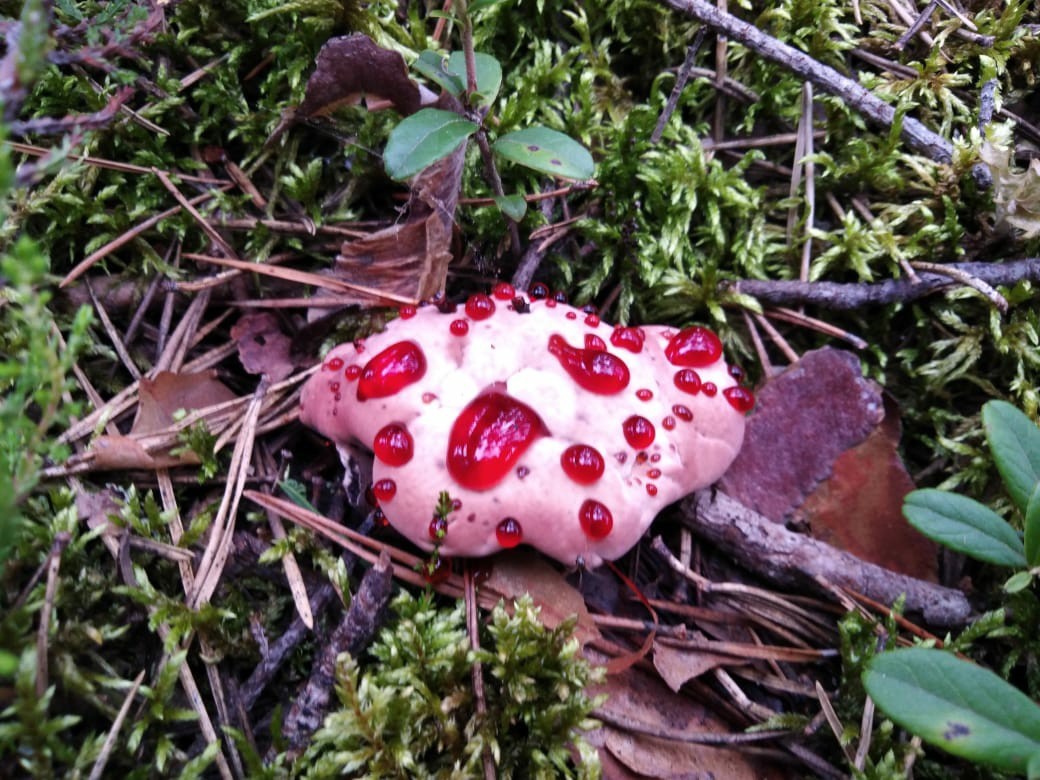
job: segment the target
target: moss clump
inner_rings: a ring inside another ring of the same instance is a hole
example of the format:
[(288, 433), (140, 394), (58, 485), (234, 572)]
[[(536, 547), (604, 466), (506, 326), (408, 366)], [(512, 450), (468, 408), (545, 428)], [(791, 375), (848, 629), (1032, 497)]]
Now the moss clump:
[[(493, 755), (499, 777), (599, 777), (597, 754), (580, 735), (595, 724), (588, 717), (596, 702), (584, 689), (602, 676), (579, 656), (573, 620), (550, 630), (542, 625), (529, 595), (515, 602), (511, 614), (500, 602), (480, 636), (484, 650), (472, 651), (465, 632), (462, 603), (451, 609), (437, 609), (429, 595), (416, 598), (405, 592), (393, 602), (398, 618), (393, 626), (384, 630), (370, 652), (380, 661), (362, 674), (356, 660), (345, 654), (339, 661), (336, 688), (342, 707), (330, 715), (298, 765), (309, 778), (348, 774), (368, 778), (407, 776), (437, 778), (479, 776), (485, 748)], [(477, 661), (483, 665), (487, 712), (478, 713), (472, 686), (472, 667)]]

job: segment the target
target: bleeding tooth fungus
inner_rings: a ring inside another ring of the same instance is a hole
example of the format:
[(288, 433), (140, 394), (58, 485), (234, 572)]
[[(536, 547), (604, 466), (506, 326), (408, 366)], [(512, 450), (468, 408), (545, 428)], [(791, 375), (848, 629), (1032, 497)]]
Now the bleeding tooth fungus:
[[(721, 340), (707, 328), (695, 326), (678, 331), (660, 326), (600, 328), (600, 317), (570, 307), (563, 296), (538, 283), (523, 297), (508, 284), (498, 283), (489, 295), (475, 294), (461, 308), (441, 306), (404, 307), (384, 332), (367, 338), (362, 349), (348, 343), (334, 348), (301, 392), (301, 420), (335, 442), (342, 452), (357, 442), (374, 453), (372, 497), (389, 523), (419, 546), (428, 549), (438, 542), (443, 556), (483, 556), (524, 542), (571, 566), (580, 560), (589, 567), (621, 556), (635, 544), (662, 507), (717, 480), (736, 457), (755, 398), (740, 382), (744, 374), (724, 362)], [(446, 519), (432, 524), (429, 514), (444, 489), (456, 500)]]

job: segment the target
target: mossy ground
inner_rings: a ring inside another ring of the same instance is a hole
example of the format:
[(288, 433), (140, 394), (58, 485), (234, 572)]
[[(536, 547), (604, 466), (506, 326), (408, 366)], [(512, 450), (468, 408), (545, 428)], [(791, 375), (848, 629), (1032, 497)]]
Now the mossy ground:
[[(111, 550), (75, 501), (87, 490), (120, 498), (117, 522), (145, 539), (190, 549), (217, 515), (231, 447), (212, 453), (213, 440), (198, 426), (181, 443), (202, 455), (202, 467), (180, 469), (165, 500), (153, 475), (121, 471), (50, 480), (47, 472), (84, 446), (59, 437), (95, 404), (87, 385), (106, 401), (134, 381), (125, 360), (146, 374), (195, 293), (158, 286), (136, 325), (130, 326), (153, 279), (190, 283), (214, 271), (185, 257), (210, 252), (212, 239), (184, 208), (128, 239), (65, 289), (56, 286), (81, 260), (177, 202), (156, 171), (169, 172), (184, 196), (211, 195), (199, 208), (213, 223), (265, 216), (297, 225), (295, 232), (251, 224), (222, 231), (240, 257), (316, 270), (327, 267), (340, 239), (321, 233), (323, 227), (393, 222), (402, 190), (383, 173), (379, 151), (396, 116), (353, 107), (270, 138), (288, 110), (300, 102), (319, 47), (332, 36), (358, 30), (410, 57), (432, 45), (438, 10), (419, 3), (241, 0), (224, 3), (57, 2), (0, 3), (7, 42), (4, 104), (7, 141), (0, 146), (0, 282), (0, 566), (0, 775), (75, 776), (89, 774), (131, 683), (142, 670), (145, 681), (107, 759), (106, 776), (143, 777), (213, 773), (216, 747), (206, 745), (181, 686), (186, 665), (208, 694), (206, 668), (240, 681), (259, 660), (262, 642), (280, 635), (293, 613), (292, 600), (274, 567), (253, 562), (223, 580), (213, 603), (188, 608), (177, 562), (148, 552)], [(794, 280), (809, 236), (807, 279), (861, 283), (901, 276), (913, 262), (990, 261), (1036, 256), (1039, 245), (999, 213), (1000, 190), (979, 188), (970, 174), (986, 136), (1020, 168), (1036, 157), (1040, 15), (1029, 0), (964, 3), (974, 35), (942, 8), (903, 49), (895, 45), (907, 26), (883, 0), (782, 0), (734, 4), (731, 10), (786, 43), (843, 72), (955, 143), (953, 163), (937, 163), (906, 148), (897, 131), (871, 126), (838, 96), (816, 93), (813, 107), (815, 204), (810, 210), (805, 183), (790, 185), (804, 90), (802, 80), (737, 43), (723, 50), (729, 90), (696, 70), (657, 142), (650, 140), (698, 25), (650, 0), (518, 0), (475, 10), (475, 44), (502, 61), (506, 80), (492, 112), (499, 133), (537, 122), (579, 138), (596, 156), (596, 186), (555, 202), (552, 211), (529, 207), (519, 234), (574, 217), (547, 250), (538, 277), (619, 322), (705, 322), (720, 330), (730, 352), (761, 378), (742, 311), (761, 308), (721, 283), (739, 279)], [(809, 311), (869, 342), (860, 353), (867, 371), (899, 401), (906, 459), (926, 480), (991, 500), (999, 490), (981, 442), (977, 412), (989, 397), (1007, 398), (1036, 418), (1040, 404), (1040, 314), (1035, 283), (1023, 281), (1002, 289), (1012, 308), (1001, 317), (982, 296), (966, 288), (908, 303), (844, 313)], [(463, 204), (457, 215), (457, 246), (448, 292), (462, 294), (516, 269), (501, 211)], [(312, 645), (300, 645), (263, 701), (257, 745), (269, 745), (288, 693), (306, 676)], [(306, 533), (292, 531), (274, 550), (293, 550), (306, 569), (348, 590), (357, 575)], [(313, 441), (291, 427), (263, 434), (277, 458), (277, 477), (316, 478), (322, 469), (303, 465)], [(214, 292), (208, 331), (189, 355), (226, 344), (238, 310)], [(46, 128), (43, 120), (100, 113), (123, 87), (133, 90), (123, 109), (94, 126)], [(215, 364), (222, 382), (241, 396), (257, 386), (231, 353)], [(519, 166), (501, 168), (506, 193), (535, 194), (548, 185)], [(134, 334), (121, 361), (85, 285), (94, 285), (117, 333)], [(799, 352), (830, 342), (830, 336), (783, 324), (785, 338)], [(462, 186), (465, 198), (492, 195), (474, 152)], [(987, 132), (979, 132), (980, 93), (993, 80), (1000, 108)], [(268, 542), (265, 518), (241, 509), (238, 530)], [(241, 277), (233, 298), (267, 296), (269, 279)], [(1017, 193), (1019, 214), (1040, 211), (1040, 188), (1034, 182)], [(227, 161), (245, 173), (261, 200), (239, 187), (210, 192), (229, 181)], [(714, 71), (717, 53), (710, 33), (694, 64)], [(38, 628), (44, 615), (48, 670), (41, 678)], [(340, 335), (365, 330), (361, 317), (340, 325)]]

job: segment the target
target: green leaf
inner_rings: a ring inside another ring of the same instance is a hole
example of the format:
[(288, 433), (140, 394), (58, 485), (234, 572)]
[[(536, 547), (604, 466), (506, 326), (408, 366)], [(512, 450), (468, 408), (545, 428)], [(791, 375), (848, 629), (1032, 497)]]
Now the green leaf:
[(504, 214), (515, 222), (522, 220), (527, 210), (527, 202), (521, 195), (515, 194), (495, 197), (495, 202)]
[(1019, 592), (1030, 586), (1033, 578), (1031, 571), (1027, 570), (1017, 572), (1004, 583), (1003, 587), (1004, 593), (1013, 594)]
[(922, 534), (947, 547), (980, 560), (1004, 566), (1021, 567), (1026, 565), (1023, 543), (1013, 528), (998, 515), (987, 507), (967, 497), (934, 489), (922, 489), (910, 492), (903, 501), (903, 516)]
[(1024, 773), (1031, 759), (1040, 749), (1040, 708), (1027, 696), (992, 672), (938, 649), (911, 648), (883, 653), (873, 658), (863, 676), (864, 686), (877, 705), (895, 722), (926, 741), (962, 758), (992, 766), (1007, 772)]
[(1031, 496), (1026, 507), (1024, 525), (1024, 539), (1025, 555), (1028, 566), (1033, 567), (1040, 564), (1040, 484), (1038, 484)]
[[(457, 97), (465, 94), (467, 83), (464, 52), (457, 51), (447, 55), (431, 50), (424, 50), (413, 64), (413, 68), (451, 94)], [(502, 81), (502, 70), (499, 61), (491, 55), (478, 52), (475, 55), (477, 93), (478, 98), (474, 101), (479, 105), (489, 105), (497, 97)]]
[(565, 134), (540, 126), (534, 126), (503, 135), (494, 144), (494, 151), (505, 159), (550, 175), (579, 180), (590, 179), (594, 173), (594, 164), (591, 155), (586, 148)]
[(471, 135), (477, 130), (477, 125), (452, 112), (426, 108), (401, 121), (391, 132), (384, 153), (384, 166), (390, 176), (399, 181), (408, 179), (439, 160), (449, 156)]
[(506, 2), (506, 0), (473, 0), (469, 3), (468, 12), (471, 14), (475, 13), (480, 10), (487, 8), (492, 7), (501, 3)]
[(1027, 780), (1040, 780), (1040, 752), (1036, 752), (1030, 757), (1027, 763)]
[(1004, 401), (989, 401), (983, 406), (982, 417), (988, 443), (998, 470), (1015, 504), (1025, 513), (1030, 498), (1040, 481), (1040, 431), (1030, 418), (1014, 406)]

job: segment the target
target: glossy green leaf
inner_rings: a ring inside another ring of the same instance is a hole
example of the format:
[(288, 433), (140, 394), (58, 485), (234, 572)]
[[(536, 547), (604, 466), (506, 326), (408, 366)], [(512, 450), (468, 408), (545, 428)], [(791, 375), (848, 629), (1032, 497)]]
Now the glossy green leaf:
[(388, 175), (397, 180), (408, 179), (439, 160), (450, 155), (471, 135), (477, 130), (477, 125), (452, 112), (429, 108), (421, 110), (399, 123), (391, 132), (384, 153), (384, 165)]
[(1019, 509), (1025, 512), (1030, 499), (1040, 482), (1040, 430), (1027, 415), (1009, 403), (1002, 401), (989, 401), (983, 406), (982, 417), (987, 439), (996, 465), (1010, 495)]
[[(463, 95), (466, 90), (467, 83), (464, 53), (459, 50), (448, 55), (431, 50), (424, 50), (413, 64), (414, 69), (456, 97)], [(501, 65), (495, 57), (483, 53), (475, 52), (477, 93), (478, 98), (475, 102), (481, 105), (490, 104), (497, 97), (502, 81), (502, 72)]]
[(505, 215), (514, 221), (518, 222), (523, 219), (527, 210), (527, 202), (522, 196), (515, 194), (510, 195), (496, 196), (495, 201), (498, 206)]
[(498, 155), (508, 160), (549, 175), (578, 180), (590, 179), (595, 171), (592, 156), (586, 148), (565, 134), (540, 126), (534, 126), (503, 135), (494, 143), (494, 150)]
[(864, 686), (879, 708), (898, 724), (928, 742), (962, 758), (992, 766), (1007, 772), (1024, 773), (1032, 758), (1040, 749), (1040, 708), (1027, 696), (992, 672), (939, 649), (911, 648), (883, 653), (873, 658), (863, 676)]
[(1028, 566), (1032, 567), (1040, 565), (1040, 483), (1034, 490), (1027, 504), (1024, 522), (1024, 539), (1025, 555)]
[(980, 560), (1004, 566), (1025, 567), (1026, 561), (1023, 544), (1015, 530), (991, 509), (965, 496), (934, 489), (914, 490), (904, 498), (903, 516), (924, 535), (949, 548)]
[(1033, 577), (1032, 573), (1028, 570), (1022, 570), (1013, 575), (1004, 583), (1003, 587), (1004, 593), (1013, 594), (1022, 591), (1031, 585)]

